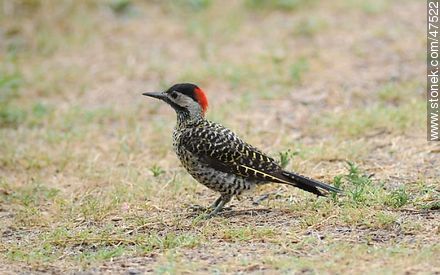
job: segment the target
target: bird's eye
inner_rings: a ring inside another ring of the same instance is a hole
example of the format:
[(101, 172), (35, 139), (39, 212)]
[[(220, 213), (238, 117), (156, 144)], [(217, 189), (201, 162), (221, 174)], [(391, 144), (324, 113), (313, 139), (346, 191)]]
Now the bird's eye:
[(177, 93), (173, 91), (173, 92), (170, 93), (170, 96), (173, 98), (177, 98)]

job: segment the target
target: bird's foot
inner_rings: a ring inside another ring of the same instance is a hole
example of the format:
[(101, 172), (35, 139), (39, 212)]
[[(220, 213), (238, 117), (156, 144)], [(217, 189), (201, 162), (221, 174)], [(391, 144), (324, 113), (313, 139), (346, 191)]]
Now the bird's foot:
[(193, 212), (192, 216), (196, 218), (196, 220), (207, 220), (217, 215), (217, 214), (222, 211), (216, 211), (216, 210), (209, 207), (207, 208), (200, 206), (196, 205), (195, 207), (193, 206), (190, 208)]
[(205, 213), (201, 215), (200, 214), (200, 218), (206, 220), (218, 215), (221, 212), (225, 210), (225, 208), (220, 209), (214, 208), (207, 208), (212, 211), (207, 212), (209, 213)]
[[(193, 204), (195, 205), (189, 205), (188, 208), (190, 211), (195, 212), (208, 212), (210, 213), (214, 211), (216, 209), (212, 205), (208, 207), (205, 207), (201, 205)], [(217, 212), (221, 212), (225, 210), (227, 211), (231, 211), (233, 208), (233, 206), (227, 206), (229, 207), (224, 207), (220, 210)]]

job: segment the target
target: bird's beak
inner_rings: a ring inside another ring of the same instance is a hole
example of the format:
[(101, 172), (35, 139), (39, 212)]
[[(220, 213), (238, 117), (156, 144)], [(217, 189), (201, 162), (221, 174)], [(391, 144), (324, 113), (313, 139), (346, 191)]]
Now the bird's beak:
[(151, 97), (156, 98), (162, 100), (166, 98), (166, 96), (161, 92), (150, 93), (146, 92), (148, 93), (142, 93), (142, 95)]

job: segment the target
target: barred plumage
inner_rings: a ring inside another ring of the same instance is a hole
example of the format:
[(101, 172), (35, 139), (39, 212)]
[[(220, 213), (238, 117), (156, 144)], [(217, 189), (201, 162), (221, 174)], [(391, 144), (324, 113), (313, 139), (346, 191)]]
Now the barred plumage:
[(252, 188), (257, 185), (272, 182), (288, 184), (318, 195), (324, 195), (321, 190), (336, 192), (341, 191), (336, 188), (323, 183), (282, 169), (276, 161), (259, 150), (240, 139), (235, 133), (219, 124), (207, 120), (203, 117), (207, 107), (207, 99), (202, 90), (193, 84), (184, 83), (174, 85), (165, 92), (161, 93), (143, 93), (145, 95), (161, 99), (168, 103), (177, 111), (177, 123), (173, 135), (173, 147), (184, 168), (199, 182), (211, 189), (220, 193), (221, 195), (212, 206), (212, 211), (209, 216), (217, 214), (232, 197)]

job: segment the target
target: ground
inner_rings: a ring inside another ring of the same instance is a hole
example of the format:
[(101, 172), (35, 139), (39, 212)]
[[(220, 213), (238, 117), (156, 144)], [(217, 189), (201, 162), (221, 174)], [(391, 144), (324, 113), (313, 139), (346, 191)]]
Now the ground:
[[(71, 1), (13, 0), (0, 3), (0, 273), (30, 272), (155, 273), (376, 273), (440, 274), (440, 232), (439, 143), (426, 141), (425, 65), (426, 61), (426, 1), (337, 0), (333, 1), (280, 0), (215, 1), (211, 0), (167, 1)], [(338, 186), (345, 191), (344, 195), (319, 198), (290, 187), (270, 184), (231, 202), (232, 208), (209, 220), (200, 219), (200, 212), (192, 212), (190, 205), (209, 205), (218, 195), (196, 182), (184, 171), (171, 149), (171, 135), (176, 116), (169, 107), (141, 96), (141, 92), (162, 90), (175, 82), (195, 82), (206, 91), (211, 103), (207, 117), (234, 130), (244, 139), (279, 160), (286, 168)], [(271, 194), (267, 199), (256, 203), (264, 194)]]

